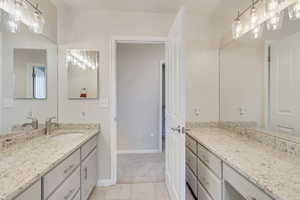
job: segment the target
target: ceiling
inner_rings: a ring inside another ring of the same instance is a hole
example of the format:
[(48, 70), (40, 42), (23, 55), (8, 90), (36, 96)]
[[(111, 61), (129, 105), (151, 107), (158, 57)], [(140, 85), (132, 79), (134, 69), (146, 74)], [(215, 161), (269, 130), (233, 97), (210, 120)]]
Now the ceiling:
[(182, 5), (186, 5), (186, 6), (189, 11), (196, 12), (202, 14), (209, 14), (213, 13), (216, 8), (221, 0), (58, 0), (66, 6), (72, 9), (77, 10), (100, 11), (113, 11), (136, 12), (144, 12), (167, 13), (172, 13), (177, 12)]

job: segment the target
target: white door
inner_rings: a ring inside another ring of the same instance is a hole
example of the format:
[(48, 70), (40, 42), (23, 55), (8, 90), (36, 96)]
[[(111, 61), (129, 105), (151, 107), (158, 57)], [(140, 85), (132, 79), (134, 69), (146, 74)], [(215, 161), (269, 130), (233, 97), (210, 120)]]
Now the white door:
[(271, 122), (270, 125), (273, 131), (277, 131), (289, 133), (298, 133), (299, 135), (300, 129), (299, 121), (300, 119), (300, 100), (299, 96), (300, 78), (299, 73), (300, 71), (298, 66), (300, 65), (300, 49), (299, 45), (300, 39), (300, 34), (296, 34), (288, 37), (281, 40), (272, 42), (271, 47), (270, 77), (270, 91), (271, 96), (270, 100), (271, 106), (271, 114), (270, 118)]
[(179, 12), (169, 34), (168, 39), (167, 57), (168, 57), (166, 68), (166, 183), (172, 200), (185, 200), (185, 136), (184, 134), (185, 118), (185, 52), (183, 28), (185, 11), (183, 7)]

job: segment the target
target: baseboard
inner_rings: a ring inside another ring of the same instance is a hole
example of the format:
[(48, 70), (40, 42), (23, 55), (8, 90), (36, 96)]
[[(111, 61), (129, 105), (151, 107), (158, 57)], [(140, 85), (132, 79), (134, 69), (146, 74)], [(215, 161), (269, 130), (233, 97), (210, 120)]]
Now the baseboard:
[(123, 150), (117, 152), (117, 154), (145, 154), (156, 153), (160, 153), (162, 152), (158, 149), (153, 149), (155, 150), (132, 150), (126, 151), (128, 150), (123, 151)]
[(114, 181), (111, 179), (101, 179), (103, 180), (98, 180), (97, 183), (97, 187), (103, 187), (108, 186), (115, 185)]

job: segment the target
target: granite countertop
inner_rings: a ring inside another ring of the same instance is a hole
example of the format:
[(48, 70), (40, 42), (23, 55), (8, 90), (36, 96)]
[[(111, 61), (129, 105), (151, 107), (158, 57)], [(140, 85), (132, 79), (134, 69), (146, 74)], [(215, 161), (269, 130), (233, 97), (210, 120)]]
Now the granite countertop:
[[(46, 173), (71, 154), (91, 138), (99, 133), (99, 129), (81, 129), (83, 130), (75, 129), (71, 129), (67, 130), (58, 130), (53, 133), (52, 136), (48, 136), (44, 135), (33, 139), (24, 143), (17, 144), (4, 150), (0, 151), (0, 200), (11, 200), (17, 195), (29, 186), (41, 178)], [(84, 133), (81, 136), (67, 140), (52, 139), (53, 136), (63, 134), (71, 133), (74, 132)]]
[(218, 128), (196, 128), (191, 130), (188, 134), (220, 158), (230, 166), (236, 170), (276, 200), (300, 200), (300, 157), (276, 150), (268, 146), (262, 144), (252, 139)]

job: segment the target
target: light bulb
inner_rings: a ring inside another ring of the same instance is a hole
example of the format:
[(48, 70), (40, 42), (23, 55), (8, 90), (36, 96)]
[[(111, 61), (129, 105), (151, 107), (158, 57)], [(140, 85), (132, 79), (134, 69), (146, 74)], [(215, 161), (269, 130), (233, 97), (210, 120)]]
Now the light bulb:
[(251, 30), (252, 28), (253, 30), (254, 26), (255, 28), (258, 22), (258, 18), (257, 13), (255, 8), (254, 7), (251, 9), (250, 18)]
[(289, 10), (289, 17), (291, 20), (295, 20), (300, 18), (300, 1), (296, 2), (298, 3), (291, 5), (293, 6), (290, 6), (288, 10)]
[(237, 39), (241, 36), (242, 32), (242, 28), (243, 30), (242, 25), (242, 24), (239, 18), (235, 19), (232, 25), (232, 30), (233, 38), (235, 39)]

